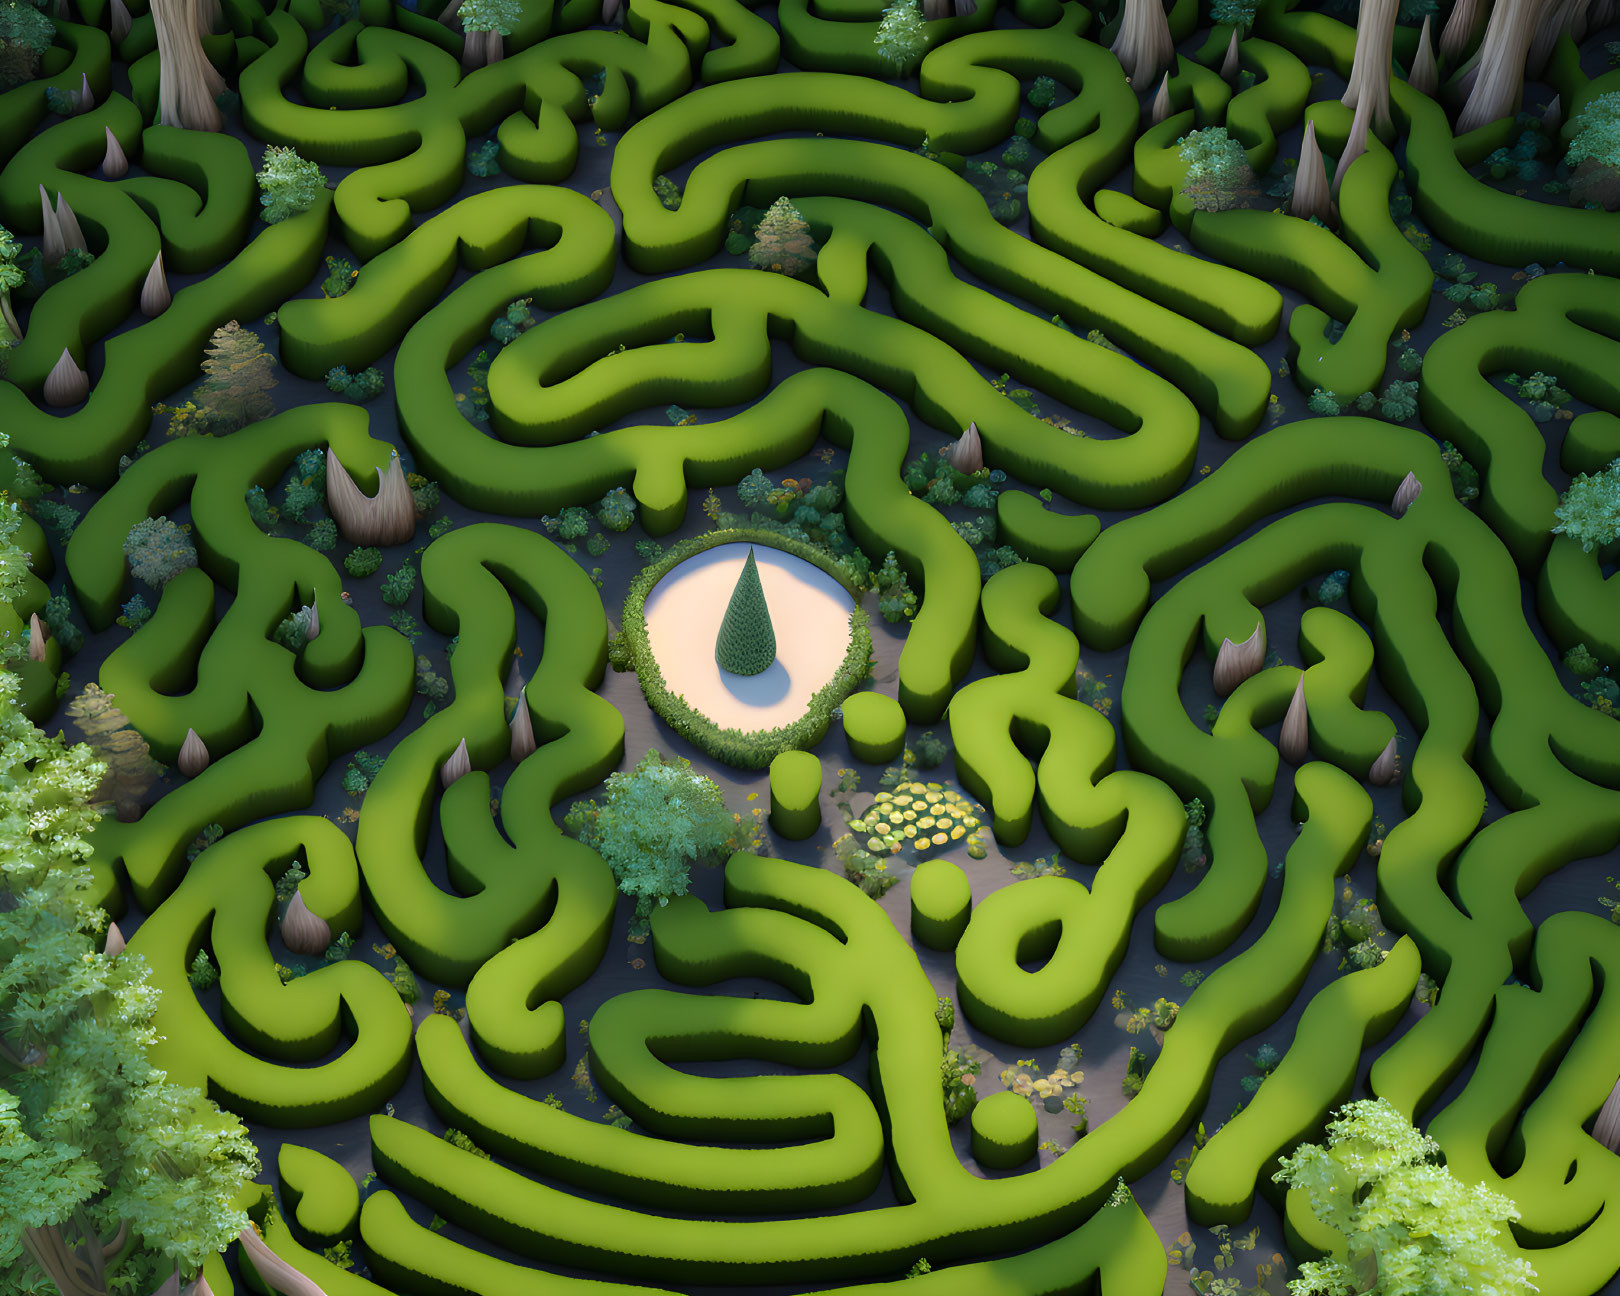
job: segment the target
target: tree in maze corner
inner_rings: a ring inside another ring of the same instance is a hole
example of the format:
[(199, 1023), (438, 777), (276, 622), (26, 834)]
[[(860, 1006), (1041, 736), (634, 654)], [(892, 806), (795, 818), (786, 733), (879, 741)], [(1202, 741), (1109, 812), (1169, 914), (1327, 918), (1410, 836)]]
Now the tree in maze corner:
[[(108, 769), (85, 742), (71, 746), (36, 729), (18, 707), (19, 676), (0, 668), (0, 1165), (0, 1290), (20, 1296), (101, 1296), (129, 1290), (145, 1296), (170, 1272), (192, 1274), (249, 1226), (236, 1194), (259, 1173), (258, 1154), (240, 1121), (193, 1088), (173, 1084), (146, 1059), (158, 997), (143, 957), (124, 952), (115, 925), (100, 939), (108, 915), (94, 904), (88, 836), (99, 815), (92, 802)], [(0, 536), (0, 569), (28, 560), (7, 536)]]

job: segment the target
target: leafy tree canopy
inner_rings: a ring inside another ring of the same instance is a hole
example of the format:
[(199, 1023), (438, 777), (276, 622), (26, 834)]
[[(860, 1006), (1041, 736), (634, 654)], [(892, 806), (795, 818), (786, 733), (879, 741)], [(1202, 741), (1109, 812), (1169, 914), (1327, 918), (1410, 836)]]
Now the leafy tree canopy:
[(611, 868), (622, 893), (637, 899), (640, 917), (688, 891), (692, 863), (740, 848), (751, 840), (752, 827), (744, 828), (740, 817), (728, 811), (717, 783), (694, 770), (689, 761), (650, 750), (631, 771), (611, 774), (605, 784), (606, 800), (601, 806), (593, 800), (575, 804), (564, 823), (586, 845), (597, 851)]
[(1335, 1258), (1302, 1264), (1299, 1279), (1290, 1283), (1291, 1296), (1333, 1296), (1370, 1290), (1384, 1296), (1421, 1296), (1443, 1292), (1488, 1292), (1503, 1296), (1534, 1291), (1535, 1273), (1526, 1259), (1508, 1254), (1496, 1240), (1505, 1221), (1520, 1217), (1512, 1200), (1481, 1185), (1467, 1186), (1434, 1160), (1441, 1148), (1386, 1099), (1347, 1103), (1327, 1127), (1328, 1145), (1305, 1144), (1284, 1159), (1273, 1179), (1305, 1191), (1314, 1215), (1345, 1237), (1349, 1262)]

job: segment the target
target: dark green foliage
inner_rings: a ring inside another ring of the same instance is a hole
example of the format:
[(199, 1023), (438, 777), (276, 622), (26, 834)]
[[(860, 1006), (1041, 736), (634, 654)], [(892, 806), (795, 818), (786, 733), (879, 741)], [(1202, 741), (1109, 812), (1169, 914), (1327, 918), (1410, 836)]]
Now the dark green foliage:
[(362, 578), (372, 574), (381, 566), (381, 554), (379, 548), (367, 546), (353, 548), (344, 560), (345, 570), (353, 577)]
[(386, 380), (379, 368), (370, 367), (351, 375), (344, 366), (335, 366), (326, 374), (326, 383), (329, 390), (347, 399), (363, 403), (373, 399), (385, 390)]
[(1038, 109), (1045, 109), (1051, 107), (1055, 99), (1057, 84), (1051, 77), (1042, 75), (1036, 78), (1026, 96), (1028, 104)]
[(1188, 873), (1196, 873), (1208, 864), (1208, 851), (1204, 828), (1207, 813), (1201, 799), (1195, 798), (1185, 804), (1187, 824), (1179, 862)]
[(1415, 380), (1409, 381), (1394, 381), (1388, 385), (1378, 401), (1379, 412), (1383, 418), (1395, 422), (1405, 422), (1416, 416), (1417, 410), (1417, 392), (1420, 384)]
[(918, 601), (910, 588), (906, 574), (899, 565), (896, 554), (891, 549), (874, 578), (874, 584), (880, 595), (879, 606), (880, 614), (891, 623), (908, 620), (915, 614)]
[(41, 56), (50, 45), (55, 35), (55, 26), (47, 16), (31, 4), (18, 0), (0, 0), (0, 91), (8, 90), (32, 79), (37, 75)]
[(667, 176), (660, 173), (654, 180), (654, 190), (662, 205), (669, 210), (677, 210), (680, 206), (682, 198), (681, 187)]
[(999, 159), (1002, 165), (1008, 167), (1025, 168), (1034, 156), (1034, 151), (1027, 139), (1021, 135), (1015, 135), (1004, 150)]
[(352, 796), (362, 796), (379, 772), (386, 758), (381, 756), (374, 756), (363, 749), (354, 753), (342, 779), (342, 785), (345, 792)]
[(1585, 643), (1578, 643), (1564, 655), (1564, 665), (1578, 678), (1589, 679), (1598, 675), (1603, 668), (1597, 659), (1586, 647)]
[(467, 151), (466, 170), (475, 177), (484, 178), (500, 174), (501, 170), (499, 163), (499, 142), (492, 137)]
[(1214, 23), (1235, 25), (1246, 32), (1253, 24), (1258, 0), (1214, 0), (1211, 10), (1211, 19)]
[(218, 972), (205, 949), (199, 949), (189, 971), (189, 981), (193, 988), (200, 992), (206, 990), (218, 982)]
[(536, 324), (531, 308), (531, 299), (525, 298), (509, 303), (502, 315), (496, 318), (490, 327), (490, 337), (499, 344), (505, 345)]
[(575, 506), (564, 509), (560, 516), (542, 518), (543, 525), (564, 541), (574, 541), (582, 539), (590, 532), (592, 521), (591, 513), (584, 508)]
[(435, 705), (443, 705), (450, 698), (451, 686), (450, 681), (434, 672), (431, 659), (422, 655), (417, 655), (415, 665), (415, 690), (417, 694), (426, 698)]
[(303, 481), (294, 479), (284, 487), (280, 514), (298, 523), (306, 523), (308, 511), (312, 508), (318, 507), (321, 495), (314, 486)]
[(1307, 403), (1308, 410), (1315, 414), (1327, 416), (1336, 416), (1341, 413), (1341, 407), (1335, 393), (1318, 388), (1313, 391)]
[(616, 487), (604, 496), (597, 506), (597, 517), (603, 527), (614, 532), (622, 532), (628, 529), (635, 520), (636, 512), (635, 501), (623, 487)]
[(122, 613), (117, 619), (117, 624), (123, 626), (132, 632), (138, 631), (150, 618), (152, 610), (138, 592), (122, 605)]
[(1454, 494), (1459, 501), (1466, 503), (1476, 499), (1479, 493), (1479, 477), (1477, 471), (1450, 442), (1442, 442), (1442, 462), (1446, 464), (1450, 473)]
[(340, 297), (352, 287), (358, 272), (351, 262), (341, 258), (326, 256), (325, 263), (329, 271), (322, 283), (322, 295), (329, 299)]
[(49, 597), (40, 613), (42, 620), (50, 630), (51, 637), (59, 641), (63, 653), (70, 656), (77, 652), (84, 642), (84, 633), (72, 619), (73, 606), (69, 595), (65, 592)]
[(776, 658), (776, 641), (753, 550), (749, 554), (732, 594), (716, 642), (716, 659), (723, 670), (740, 675), (756, 675), (767, 669)]
[(308, 641), (308, 631), (310, 614), (307, 610), (299, 609), (281, 620), (271, 634), (274, 641), (295, 654), (301, 651)]
[(262, 530), (271, 532), (280, 519), (279, 511), (269, 503), (268, 497), (262, 486), (253, 486), (246, 493), (245, 500), (250, 519)]
[(588, 539), (585, 546), (587, 553), (593, 557), (601, 557), (607, 553), (611, 543), (606, 536), (598, 532), (592, 534)]
[(415, 515), (419, 519), (426, 517), (440, 505), (441, 495), (438, 483), (416, 474), (409, 474), (406, 479), (412, 495)]
[(1324, 605), (1333, 603), (1344, 597), (1347, 590), (1350, 577), (1348, 570), (1341, 569), (1331, 572), (1319, 583), (1316, 593), (1317, 600)]
[(1032, 118), (1021, 116), (1015, 121), (1013, 129), (1016, 135), (1028, 140), (1032, 140), (1036, 134), (1038, 129), (1037, 123)]
[(335, 548), (338, 537), (335, 521), (329, 518), (322, 518), (313, 523), (305, 539), (305, 543), (318, 552), (330, 552)]
[(79, 510), (68, 504), (53, 500), (41, 499), (34, 504), (33, 513), (42, 526), (64, 548), (72, 536), (81, 518)]
[(917, 740), (913, 748), (916, 765), (922, 769), (932, 769), (941, 764), (948, 753), (948, 747), (931, 731), (926, 731)]
[(381, 586), (381, 595), (385, 603), (392, 607), (402, 607), (409, 599), (415, 589), (417, 577), (416, 569), (408, 563), (383, 579)]
[(1397, 357), (1397, 364), (1403, 372), (1414, 375), (1420, 372), (1423, 360), (1421, 353), (1411, 346), (1403, 346)]

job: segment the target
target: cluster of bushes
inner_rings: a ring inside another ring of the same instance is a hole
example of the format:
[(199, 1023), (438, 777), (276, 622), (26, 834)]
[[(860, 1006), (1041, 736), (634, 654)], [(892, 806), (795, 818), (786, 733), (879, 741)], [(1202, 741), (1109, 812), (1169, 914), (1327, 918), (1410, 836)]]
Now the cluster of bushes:
[(728, 529), (703, 534), (676, 545), (631, 580), (624, 608), (621, 637), (612, 652), (636, 671), (649, 705), (665, 722), (709, 756), (735, 768), (761, 769), (783, 750), (811, 748), (826, 733), (835, 708), (870, 674), (872, 643), (865, 612), (857, 606), (850, 615), (851, 641), (844, 660), (831, 680), (812, 698), (803, 715), (791, 724), (774, 729), (748, 732), (720, 727), (668, 689), (648, 644), (644, 612), (645, 597), (667, 572), (686, 559), (721, 544), (740, 542), (765, 543), (812, 563), (858, 593), (838, 564), (810, 544), (761, 531)]
[(265, 149), (262, 168), (255, 174), (260, 190), (261, 215), (267, 224), (278, 223), (311, 208), (325, 185), (325, 178), (317, 164), (300, 156), (294, 148), (272, 145)]
[[(1506, 300), (1494, 283), (1476, 283), (1477, 272), (1468, 269), (1467, 262), (1458, 253), (1449, 253), (1437, 269), (1436, 289), (1447, 301), (1460, 306), (1465, 305), (1475, 311), (1485, 311), (1501, 307)], [(1446, 281), (1446, 286), (1441, 287), (1442, 280)]]
[(1570, 168), (1569, 201), (1576, 206), (1620, 211), (1620, 91), (1613, 91), (1594, 97), (1571, 119), (1574, 129), (1563, 161)]
[(1579, 474), (1562, 495), (1555, 513), (1559, 524), (1551, 529), (1554, 534), (1564, 534), (1579, 543), (1585, 552), (1603, 548), (1620, 538), (1620, 457), (1596, 474)]
[(373, 366), (351, 375), (346, 367), (340, 365), (329, 369), (325, 377), (326, 385), (330, 391), (347, 399), (363, 403), (372, 400), (385, 390), (386, 381), (380, 369)]
[[(1564, 657), (1564, 664), (1579, 681), (1580, 699), (1584, 704), (1601, 713), (1612, 717), (1620, 714), (1620, 683), (1610, 676), (1608, 666), (1600, 662), (1586, 647), (1585, 643), (1579, 643), (1569, 650)], [(1620, 914), (1616, 914), (1615, 921), (1620, 922)]]
[(257, 334), (232, 320), (213, 332), (201, 366), (205, 378), (194, 391), (193, 397), (177, 407), (159, 403), (152, 406), (154, 415), (168, 414), (167, 434), (172, 437), (228, 434), (275, 413), (273, 396), (275, 357), (269, 354)]
[(1367, 391), (1347, 402), (1341, 402), (1335, 392), (1318, 388), (1314, 390), (1307, 402), (1307, 409), (1314, 414), (1332, 417), (1354, 411), (1361, 414), (1376, 414), (1391, 422), (1406, 422), (1416, 416), (1419, 380), (1392, 380), (1380, 395)]

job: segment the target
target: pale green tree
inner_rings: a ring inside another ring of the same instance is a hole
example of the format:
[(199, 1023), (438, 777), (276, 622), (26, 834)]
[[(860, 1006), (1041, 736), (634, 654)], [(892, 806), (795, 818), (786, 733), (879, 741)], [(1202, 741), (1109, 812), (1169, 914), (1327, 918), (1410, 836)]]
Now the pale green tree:
[(893, 66), (900, 75), (909, 75), (920, 62), (927, 47), (924, 16), (917, 0), (895, 0), (885, 10), (875, 38), (875, 44), (880, 55)]
[(593, 800), (577, 803), (568, 813), (564, 825), (585, 844), (598, 852), (611, 869), (622, 893), (636, 899), (639, 918), (687, 891), (694, 862), (713, 859), (752, 843), (752, 823), (728, 811), (717, 783), (694, 770), (689, 761), (650, 750), (632, 771), (611, 774), (605, 783), (606, 801), (600, 806)]
[(101, 951), (106, 915), (95, 903), (87, 837), (98, 816), (89, 804), (106, 768), (85, 744), (70, 746), (37, 730), (17, 706), (18, 676), (0, 670), (0, 1152), (0, 1290), (11, 1293), (56, 1291), (61, 1296), (101, 1296), (109, 1290), (110, 1267), (160, 1257), (188, 1275), (225, 1247), (248, 1222), (233, 1200), (260, 1167), (244, 1127), (196, 1089), (172, 1084), (146, 1058), (157, 998), (144, 959), (126, 952), (110, 957)]
[(1535, 1272), (1527, 1260), (1506, 1252), (1496, 1240), (1519, 1212), (1512, 1200), (1481, 1185), (1468, 1186), (1435, 1160), (1441, 1148), (1386, 1099), (1346, 1103), (1327, 1127), (1328, 1145), (1305, 1144), (1283, 1159), (1273, 1179), (1304, 1191), (1315, 1216), (1345, 1238), (1347, 1256), (1302, 1264), (1299, 1278), (1290, 1283), (1291, 1296), (1339, 1296), (1364, 1292), (1387, 1296), (1429, 1296), (1433, 1293), (1489, 1292), (1497, 1296), (1535, 1292)]

